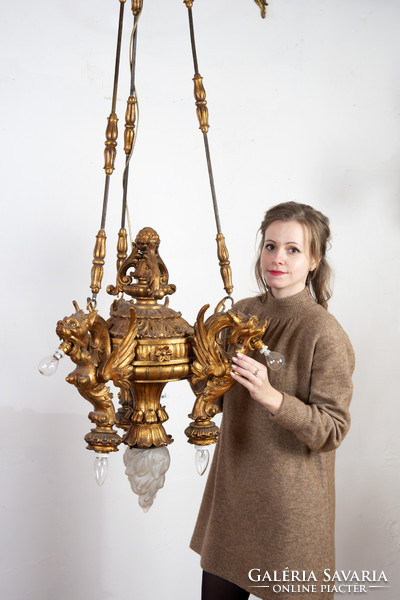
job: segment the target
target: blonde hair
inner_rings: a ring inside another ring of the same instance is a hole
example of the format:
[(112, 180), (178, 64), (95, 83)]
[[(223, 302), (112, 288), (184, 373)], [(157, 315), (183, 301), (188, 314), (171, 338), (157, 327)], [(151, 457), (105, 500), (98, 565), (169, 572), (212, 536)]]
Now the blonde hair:
[(316, 268), (308, 274), (306, 281), (312, 295), (318, 303), (326, 309), (331, 295), (330, 283), (331, 275), (331, 269), (325, 256), (330, 240), (330, 234), (329, 219), (311, 206), (294, 202), (287, 202), (276, 205), (266, 212), (259, 230), (261, 237), (255, 269), (256, 280), (262, 293), (268, 293), (268, 288), (264, 279), (261, 266), (261, 256), (264, 245), (265, 232), (271, 223), (278, 221), (295, 221), (306, 226), (309, 235), (311, 257), (317, 262)]

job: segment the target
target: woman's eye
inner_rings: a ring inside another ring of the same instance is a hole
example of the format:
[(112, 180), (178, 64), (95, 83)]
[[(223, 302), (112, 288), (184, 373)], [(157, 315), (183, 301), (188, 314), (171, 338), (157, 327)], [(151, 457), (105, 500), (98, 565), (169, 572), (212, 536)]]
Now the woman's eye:
[(265, 249), (269, 250), (273, 250), (274, 249), (274, 245), (269, 243), (265, 245)]
[(300, 252), (298, 248), (294, 247), (291, 247), (289, 250), (289, 252), (293, 253), (297, 253)]

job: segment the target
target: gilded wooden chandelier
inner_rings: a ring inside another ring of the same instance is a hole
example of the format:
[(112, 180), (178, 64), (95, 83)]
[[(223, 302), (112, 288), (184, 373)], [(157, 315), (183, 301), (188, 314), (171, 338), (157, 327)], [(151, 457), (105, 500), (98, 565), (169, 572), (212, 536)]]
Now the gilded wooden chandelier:
[[(107, 455), (118, 450), (121, 443), (127, 446), (124, 458), (127, 473), (133, 490), (139, 494), (141, 507), (147, 510), (164, 481), (164, 475), (169, 463), (168, 445), (173, 441), (163, 427), (168, 418), (165, 406), (160, 405), (163, 387), (170, 382), (187, 379), (196, 397), (190, 417), (191, 421), (185, 431), (189, 443), (197, 446), (197, 468), (202, 475), (208, 463), (207, 445), (217, 442), (219, 430), (212, 418), (219, 410), (217, 399), (235, 383), (231, 376), (231, 356), (238, 351), (245, 353), (255, 349), (270, 354), (262, 339), (268, 323), (259, 323), (255, 317), (238, 313), (234, 308), (226, 310), (226, 301), (232, 301), (233, 284), (229, 256), (221, 229), (208, 142), (208, 110), (203, 80), (199, 72), (194, 34), (192, 9), (193, 1), (184, 0), (187, 9), (194, 66), (194, 94), (199, 127), (203, 136), (217, 231), (217, 255), (226, 296), (219, 302), (213, 314), (205, 319), (208, 304), (201, 308), (193, 328), (177, 311), (169, 307), (169, 297), (177, 288), (169, 282), (168, 270), (159, 253), (160, 237), (152, 227), (144, 227), (129, 245), (126, 227), (129, 166), (134, 147), (137, 127), (138, 102), (135, 84), (136, 42), (137, 30), (144, 0), (131, 0), (133, 21), (130, 49), (130, 89), (125, 116), (124, 147), (126, 158), (123, 180), (121, 226), (118, 236), (115, 285), (108, 285), (107, 293), (114, 297), (107, 321), (97, 313), (97, 296), (101, 289), (106, 252), (106, 222), (109, 182), (114, 170), (118, 134), (116, 106), (125, 0), (119, 0), (119, 19), (112, 105), (106, 130), (105, 155), (105, 185), (100, 229), (96, 236), (91, 273), (91, 296), (82, 310), (74, 300), (74, 313), (57, 323), (56, 332), (62, 343), (54, 354), (40, 362), (39, 369), (46, 376), (54, 372), (61, 356), (68, 355), (76, 367), (66, 378), (93, 407), (88, 416), (93, 426), (85, 437), (87, 448), (96, 452), (95, 467), (97, 481), (101, 486), (106, 475)], [(119, 407), (115, 408), (110, 382), (118, 389)], [(263, 0), (255, 0), (264, 18), (267, 3)]]

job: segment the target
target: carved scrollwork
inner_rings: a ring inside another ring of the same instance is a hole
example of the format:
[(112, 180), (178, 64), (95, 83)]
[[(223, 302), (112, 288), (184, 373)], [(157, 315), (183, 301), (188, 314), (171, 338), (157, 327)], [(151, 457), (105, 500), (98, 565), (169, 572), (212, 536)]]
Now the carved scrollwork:
[[(192, 364), (192, 377), (188, 380), (196, 397), (193, 412), (188, 416), (194, 420), (185, 432), (189, 439), (189, 443), (204, 445), (214, 443), (218, 436), (218, 428), (210, 419), (220, 411), (220, 405), (215, 401), (233, 386), (234, 381), (230, 374), (232, 366), (231, 356), (224, 347), (231, 348), (244, 354), (253, 349), (255, 340), (261, 339), (265, 332), (267, 325), (266, 321), (260, 326), (257, 318), (253, 316), (247, 316), (233, 310), (215, 313), (204, 322), (204, 315), (210, 305), (205, 305), (199, 312), (194, 328), (193, 348), (195, 359)], [(224, 330), (226, 342), (224, 345), (221, 334)]]
[[(107, 291), (112, 295), (121, 291), (135, 298), (160, 299), (167, 295), (172, 294), (176, 291), (176, 286), (168, 283), (168, 271), (158, 252), (160, 239), (156, 231), (150, 227), (146, 227), (139, 231), (134, 243), (132, 252), (128, 258), (122, 263), (117, 275), (117, 285), (108, 287)], [(132, 283), (133, 279), (137, 279), (137, 283)]]
[[(121, 339), (125, 334), (128, 327), (130, 315), (130, 308), (134, 306), (137, 316), (138, 338), (142, 339), (149, 338), (156, 340), (162, 340), (168, 338), (187, 338), (191, 337), (193, 333), (193, 329), (186, 320), (182, 318), (182, 313), (174, 310), (166, 306), (157, 304), (143, 305), (136, 304), (132, 301), (127, 301), (123, 299), (117, 299), (111, 304), (110, 317), (107, 322), (108, 329), (112, 338)], [(137, 354), (142, 354), (141, 358), (144, 359), (145, 348), (138, 347)]]

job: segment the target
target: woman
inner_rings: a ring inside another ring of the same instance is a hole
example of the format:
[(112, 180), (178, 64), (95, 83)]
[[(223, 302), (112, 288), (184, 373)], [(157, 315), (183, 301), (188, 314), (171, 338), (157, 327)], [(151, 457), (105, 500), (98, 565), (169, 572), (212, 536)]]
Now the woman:
[(223, 415), (220, 438), (215, 451), (191, 545), (201, 556), (203, 575), (202, 600), (240, 600), (248, 598), (250, 593), (259, 598), (284, 600), (296, 594), (300, 600), (333, 598), (333, 582), (328, 582), (334, 571), (334, 527), (335, 507), (334, 474), (335, 451), (347, 433), (350, 423), (349, 408), (352, 392), (351, 378), (354, 367), (354, 355), (349, 339), (334, 317), (327, 312), (330, 270), (325, 255), (330, 236), (329, 221), (323, 214), (307, 205), (291, 202), (278, 205), (268, 210), (260, 228), (262, 238), (255, 272), (263, 295), (239, 301), (234, 307), (241, 312), (269, 320), (264, 340), (269, 348), (285, 355), (285, 367), (279, 371), (268, 371), (262, 356), (256, 352), (249, 356), (237, 355), (233, 360), (232, 376), (236, 383), (223, 399)]

